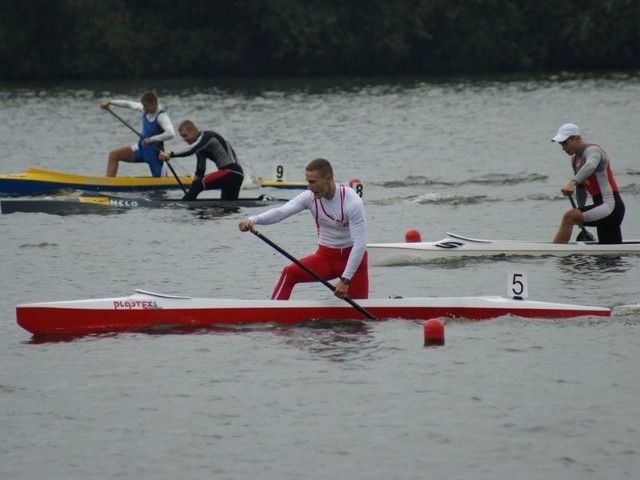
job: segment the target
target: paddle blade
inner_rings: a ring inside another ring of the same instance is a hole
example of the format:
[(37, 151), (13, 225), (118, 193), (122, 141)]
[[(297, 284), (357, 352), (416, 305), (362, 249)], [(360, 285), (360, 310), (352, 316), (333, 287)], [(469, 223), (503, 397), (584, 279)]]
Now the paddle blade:
[(577, 241), (596, 241), (596, 239), (593, 234), (591, 234), (588, 230), (584, 229), (582, 229), (582, 231), (577, 235), (576, 240)]

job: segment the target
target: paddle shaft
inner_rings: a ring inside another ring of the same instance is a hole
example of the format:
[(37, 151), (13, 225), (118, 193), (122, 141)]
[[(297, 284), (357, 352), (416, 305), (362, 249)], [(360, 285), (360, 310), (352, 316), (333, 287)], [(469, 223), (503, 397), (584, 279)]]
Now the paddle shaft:
[[(123, 119), (117, 114), (109, 108), (105, 108), (117, 119), (126, 126), (133, 132), (142, 140), (144, 141), (144, 138), (140, 132), (139, 132)], [(173, 175), (185, 194), (187, 193), (187, 191), (171, 164), (168, 162), (166, 162)]]
[[(583, 224), (583, 226), (580, 227), (581, 230), (587, 239), (592, 238), (593, 238), (591, 234), (586, 229)], [(578, 207), (577, 206), (573, 197), (574, 196), (569, 196), (570, 201), (572, 206), (574, 209)]]
[[(252, 233), (279, 252), (308, 273), (317, 279), (331, 290), (335, 292), (335, 287), (330, 283), (321, 277), (320, 275), (310, 268), (302, 263), (293, 256), (256, 230), (251, 228)], [(349, 297), (344, 297), (343, 299), (370, 320), (377, 320), (377, 318)]]

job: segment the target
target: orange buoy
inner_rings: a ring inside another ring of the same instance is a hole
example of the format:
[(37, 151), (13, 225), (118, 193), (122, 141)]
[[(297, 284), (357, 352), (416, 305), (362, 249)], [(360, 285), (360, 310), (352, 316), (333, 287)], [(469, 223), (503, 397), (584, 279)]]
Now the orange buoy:
[(362, 183), (360, 179), (358, 178), (351, 178), (349, 181), (349, 185), (352, 189), (354, 186), (355, 185), (360, 184)]
[(422, 242), (421, 241), (421, 235), (419, 231), (415, 229), (410, 229), (405, 232), (405, 242), (410, 243)]
[(440, 346), (445, 344), (444, 324), (437, 318), (432, 318), (424, 322), (424, 346)]

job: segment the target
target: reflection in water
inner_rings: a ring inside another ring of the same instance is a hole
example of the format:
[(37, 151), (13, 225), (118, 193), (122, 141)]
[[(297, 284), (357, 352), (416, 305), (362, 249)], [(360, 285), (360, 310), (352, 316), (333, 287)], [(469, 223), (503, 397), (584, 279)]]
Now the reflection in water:
[(224, 207), (213, 206), (211, 207), (205, 207), (174, 209), (185, 214), (169, 215), (165, 216), (163, 220), (166, 224), (167, 222), (181, 224), (196, 224), (195, 220), (219, 220), (223, 218), (237, 213), (244, 209), (234, 206)]
[[(628, 282), (628, 272), (633, 272), (632, 264), (629, 259), (621, 256), (574, 256), (559, 258), (556, 262), (560, 275), (559, 280), (568, 292), (573, 292), (590, 301), (597, 301), (594, 299), (603, 298), (603, 292), (607, 298), (607, 304), (611, 306), (622, 303), (620, 299), (624, 297), (625, 290), (631, 295), (635, 295), (637, 290), (634, 282)], [(605, 300), (600, 300), (601, 304)]]
[(457, 269), (500, 262), (522, 265), (538, 265), (544, 260), (552, 258), (557, 259), (557, 264), (564, 270), (571, 270), (575, 272), (586, 273), (594, 272), (601, 273), (622, 273), (627, 271), (633, 266), (624, 257), (616, 255), (600, 255), (596, 256), (578, 255), (559, 257), (552, 255), (519, 255), (503, 254), (479, 256), (466, 256), (431, 258), (418, 255), (403, 254), (397, 261), (385, 260), (384, 264), (373, 264), (377, 266), (385, 267), (402, 266), (416, 266), (428, 269)]
[(121, 334), (110, 332), (111, 333), (93, 334), (38, 334), (34, 335), (28, 340), (22, 343), (33, 345), (64, 343), (68, 343), (76, 341), (88, 341), (109, 338), (115, 338), (121, 335)]
[(123, 332), (110, 332), (86, 334), (46, 334), (34, 335), (24, 343), (35, 345), (119, 338), (126, 336), (143, 334), (151, 336), (164, 335), (211, 335), (244, 334), (252, 332), (269, 330), (285, 338), (287, 344), (308, 350), (335, 361), (344, 361), (348, 356), (356, 355), (361, 358), (366, 346), (372, 339), (368, 322), (357, 320), (310, 319), (301, 323), (292, 325), (284, 325), (276, 323), (234, 324), (214, 325), (207, 327), (193, 327), (182, 325), (161, 324), (138, 330)]
[(512, 263), (520, 265), (527, 264), (539, 264), (541, 258), (547, 258), (547, 256), (534, 256), (497, 254), (499, 255), (475, 256), (443, 257), (432, 259), (421, 256), (407, 257), (406, 261), (390, 264), (387, 266), (416, 265), (424, 268), (443, 269), (458, 269), (473, 266), (491, 264), (498, 261), (506, 263)]
[(278, 333), (285, 338), (285, 343), (298, 349), (306, 350), (317, 357), (335, 362), (351, 362), (355, 360), (364, 360), (369, 361), (381, 355), (380, 349), (372, 334), (369, 322), (358, 320), (337, 320), (316, 319), (306, 321), (300, 324), (278, 328)]
[(190, 209), (189, 212), (196, 218), (200, 220), (209, 220), (213, 219), (216, 220), (222, 217), (236, 213), (240, 211), (240, 207), (227, 207), (223, 208), (215, 207), (208, 208), (200, 208)]
[(206, 326), (208, 327), (182, 325), (163, 323), (165, 324), (158, 324), (144, 328), (124, 331), (120, 332), (110, 332), (79, 334), (37, 334), (32, 336), (30, 340), (24, 343), (31, 344), (58, 343), (66, 343), (76, 341), (108, 339), (140, 334), (152, 336), (167, 335), (190, 335), (229, 334), (251, 332), (271, 329), (275, 327), (276, 323), (234, 324), (225, 324)]
[(561, 269), (569, 273), (586, 273), (590, 274), (592, 273), (600, 275), (605, 274), (610, 274), (623, 273), (627, 271), (631, 268), (631, 264), (621, 256), (611, 256), (607, 255), (595, 256), (577, 256), (560, 257), (557, 262)]

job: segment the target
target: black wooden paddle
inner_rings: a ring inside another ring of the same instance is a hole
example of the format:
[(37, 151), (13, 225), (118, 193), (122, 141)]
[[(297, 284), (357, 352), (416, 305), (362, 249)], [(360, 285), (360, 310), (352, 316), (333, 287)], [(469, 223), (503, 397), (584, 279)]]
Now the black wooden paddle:
[[(116, 118), (126, 126), (137, 135), (140, 139), (144, 141), (144, 138), (140, 132), (139, 132), (117, 114), (109, 108), (107, 106), (106, 110), (108, 111)], [(185, 194), (187, 194), (187, 191), (171, 164), (168, 162), (166, 162), (173, 175)]]
[[(588, 231), (586, 229), (584, 226), (581, 226), (581, 232), (576, 239), (578, 241), (585, 241), (583, 240), (591, 241), (595, 241), (595, 239), (592, 234)], [(573, 197), (574, 196), (569, 196), (570, 201), (573, 208), (577, 208), (577, 206)]]
[[(259, 238), (282, 254), (294, 263), (321, 282), (331, 290), (335, 292), (335, 287), (330, 283), (324, 279), (317, 273), (294, 257), (269, 239), (256, 230), (252, 228), (251, 232)], [(371, 320), (377, 320), (377, 318), (349, 297), (344, 297), (343, 299), (361, 313)]]

